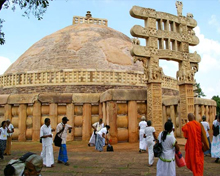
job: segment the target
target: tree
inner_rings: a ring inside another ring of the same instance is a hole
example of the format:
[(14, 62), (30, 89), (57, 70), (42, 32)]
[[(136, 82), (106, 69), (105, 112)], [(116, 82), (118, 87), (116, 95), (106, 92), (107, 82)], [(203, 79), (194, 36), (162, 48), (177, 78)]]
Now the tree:
[[(17, 5), (20, 9), (24, 10), (24, 12), (23, 16), (27, 16), (29, 19), (29, 17), (31, 13), (39, 20), (41, 20), (43, 15), (46, 11), (48, 6), (49, 6), (49, 1), (53, 1), (51, 0), (0, 0), (0, 12), (2, 9), (6, 9), (11, 8), (13, 11), (16, 10)], [(0, 45), (3, 45), (5, 42), (5, 35), (3, 31), (2, 33), (2, 27), (3, 27), (2, 23), (5, 21), (2, 19), (0, 19)]]
[(216, 101), (217, 106), (216, 109), (216, 114), (219, 114), (220, 112), (220, 98), (217, 94), (217, 96), (213, 96), (212, 99), (212, 100)]
[(202, 90), (200, 86), (200, 83), (197, 83), (195, 84), (196, 88), (195, 93), (197, 93), (197, 97), (202, 98), (200, 97), (205, 97), (206, 96)]

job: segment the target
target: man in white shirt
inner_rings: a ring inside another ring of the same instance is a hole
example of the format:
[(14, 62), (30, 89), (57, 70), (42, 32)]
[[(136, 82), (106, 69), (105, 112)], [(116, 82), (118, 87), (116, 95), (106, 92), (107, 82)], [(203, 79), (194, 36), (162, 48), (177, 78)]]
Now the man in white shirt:
[(42, 149), (41, 156), (43, 159), (43, 165), (47, 167), (54, 167), (54, 160), (53, 152), (53, 148), (52, 144), (53, 144), (52, 136), (53, 138), (52, 131), (55, 131), (51, 129), (50, 123), (50, 119), (48, 118), (46, 118), (44, 122), (45, 122), (44, 126), (43, 124), (40, 130), (40, 136), (42, 139)]
[[(95, 145), (96, 133), (99, 132), (103, 127), (104, 129), (104, 123), (102, 123), (102, 119), (99, 119), (99, 122), (97, 122), (93, 124), (92, 125), (93, 130), (94, 128), (94, 132), (93, 132), (89, 142), (88, 146), (92, 146), (93, 145), (94, 146)], [(105, 145), (105, 138), (103, 141), (103, 145)]]
[(210, 129), (209, 123), (207, 122), (206, 121), (206, 116), (202, 116), (202, 120), (204, 121), (201, 122), (206, 132), (206, 134), (209, 144), (209, 150), (208, 150), (204, 152), (205, 156), (208, 154), (211, 154), (211, 144), (209, 136), (209, 132), (208, 132)]
[(11, 123), (9, 119), (6, 120), (8, 130), (11, 132), (7, 133), (7, 139), (6, 148), (4, 152), (4, 155), (11, 155), (11, 147), (12, 139), (12, 135), (14, 131), (14, 127)]
[(66, 123), (70, 120), (66, 117), (63, 117), (62, 120), (62, 122), (57, 125), (56, 130), (57, 133), (62, 140), (61, 146), (59, 152), (58, 159), (58, 163), (64, 163), (64, 165), (69, 166), (68, 159), (67, 152), (66, 143), (67, 133), (68, 129), (70, 134), (71, 132), (72, 127)]

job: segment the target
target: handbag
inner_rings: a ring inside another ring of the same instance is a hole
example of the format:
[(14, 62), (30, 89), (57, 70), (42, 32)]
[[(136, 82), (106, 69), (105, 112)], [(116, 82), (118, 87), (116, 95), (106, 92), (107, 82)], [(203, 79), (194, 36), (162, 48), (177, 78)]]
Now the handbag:
[(185, 160), (180, 151), (177, 153), (175, 153), (175, 160), (178, 167), (182, 167), (186, 165), (186, 164)]
[(162, 153), (162, 145), (159, 141), (158, 139), (157, 141), (153, 148), (154, 156), (155, 157), (160, 157), (160, 156)]
[(219, 135), (219, 126), (217, 125), (218, 126), (213, 125), (213, 136), (215, 136), (215, 137)]
[(63, 131), (59, 137), (57, 133), (54, 139), (54, 145), (58, 147), (61, 147), (62, 139), (63, 138), (61, 138)]
[(201, 135), (201, 139), (203, 144), (202, 147), (203, 152), (207, 151), (208, 149), (209, 151), (209, 143), (207, 138), (206, 133), (202, 124), (200, 122), (201, 128), (201, 132), (202, 130)]

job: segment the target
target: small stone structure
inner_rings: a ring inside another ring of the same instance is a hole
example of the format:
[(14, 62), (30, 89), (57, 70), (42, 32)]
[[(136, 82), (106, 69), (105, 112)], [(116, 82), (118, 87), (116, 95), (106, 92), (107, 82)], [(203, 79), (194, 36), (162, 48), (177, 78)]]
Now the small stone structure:
[[(92, 133), (91, 124), (102, 118), (105, 123), (110, 125), (110, 137), (114, 143), (121, 142), (138, 142), (138, 124), (142, 115), (153, 121), (158, 133), (163, 129), (163, 125), (170, 116), (176, 128), (175, 135), (181, 138), (181, 125), (186, 123), (186, 112), (194, 112), (198, 121), (205, 114), (210, 125), (216, 115), (216, 101), (192, 97), (191, 87), (194, 83), (194, 72), (198, 70), (198, 64), (200, 57), (195, 53), (189, 53), (188, 45), (198, 45), (198, 39), (194, 34), (192, 28), (196, 26), (196, 21), (190, 17), (178, 16), (134, 6), (131, 11), (131, 15), (145, 20), (147, 27), (135, 26), (131, 30), (133, 36), (146, 38), (148, 43), (146, 47), (141, 46), (138, 37), (132, 40), (123, 34), (108, 27), (108, 21), (100, 18), (93, 18), (89, 10), (85, 17), (74, 16), (72, 25), (43, 38), (32, 46), (13, 63), (0, 78), (0, 122), (10, 118), (15, 128), (13, 139), (20, 141), (32, 140), (39, 141), (40, 127), (44, 122), (45, 118), (50, 117), (53, 129), (60, 122), (64, 115), (70, 119), (69, 124), (73, 126), (72, 134), (68, 134), (68, 140), (89, 140)], [(159, 59), (173, 60), (180, 63), (180, 69), (177, 74), (177, 79), (166, 76), (158, 65)], [(139, 60), (144, 63), (144, 69), (141, 62), (133, 63)], [(162, 26), (167, 29), (162, 31)], [(172, 31), (168, 31), (170, 25)], [(187, 109), (190, 104), (191, 110)], [(172, 47), (167, 43), (172, 43)]]

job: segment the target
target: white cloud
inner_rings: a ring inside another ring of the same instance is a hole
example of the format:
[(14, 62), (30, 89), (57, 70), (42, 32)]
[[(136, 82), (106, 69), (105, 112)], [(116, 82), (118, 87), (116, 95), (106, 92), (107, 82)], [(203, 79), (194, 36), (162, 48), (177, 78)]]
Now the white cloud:
[(11, 62), (9, 59), (4, 57), (0, 56), (0, 75), (2, 75), (12, 63)]
[[(216, 15), (212, 15), (210, 21), (209, 19), (209, 23), (212, 27), (213, 26), (217, 28), (217, 32), (220, 33), (220, 23), (217, 19)], [(219, 0), (219, 2), (220, 2), (220, 1)]]
[(192, 52), (197, 51), (197, 52), (201, 57), (201, 61), (199, 64), (199, 70), (200, 72), (204, 72), (206, 73), (210, 71), (219, 70), (220, 62), (220, 43), (217, 41), (210, 39), (206, 38), (203, 34), (200, 33), (200, 29), (201, 28), (197, 27), (195, 29), (196, 36), (199, 38), (200, 42), (197, 46), (193, 47), (190, 47), (190, 52)]

